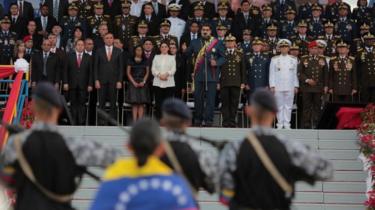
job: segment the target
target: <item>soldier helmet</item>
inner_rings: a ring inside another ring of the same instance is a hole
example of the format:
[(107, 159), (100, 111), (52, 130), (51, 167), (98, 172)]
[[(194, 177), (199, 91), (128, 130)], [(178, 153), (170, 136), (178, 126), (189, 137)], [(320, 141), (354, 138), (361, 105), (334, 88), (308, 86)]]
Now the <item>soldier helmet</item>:
[(264, 4), (262, 7), (262, 11), (272, 11), (272, 7), (268, 4)]
[(294, 43), (290, 46), (290, 50), (299, 50), (299, 46), (295, 43)]
[(319, 39), (315, 41), (317, 42), (319, 48), (326, 48), (327, 46), (327, 42), (323, 40)]
[(340, 41), (336, 44), (337, 49), (338, 48), (342, 48), (341, 47), (345, 48), (349, 48), (349, 45), (345, 42), (342, 40)]
[(277, 44), (277, 47), (290, 47), (291, 45), (291, 44), (290, 40), (286, 39), (280, 39)]
[(95, 4), (94, 7), (96, 9), (103, 9), (104, 5), (101, 3), (99, 2)]
[(243, 35), (251, 35), (251, 30), (249, 29), (244, 29), (243, 31)]
[(2, 20), (1, 19), (1, 24), (10, 24), (11, 22), (8, 16), (4, 16)]
[(236, 37), (231, 34), (229, 34), (229, 35), (225, 37), (225, 42), (230, 42), (234, 41), (235, 42), (236, 41)]
[(169, 11), (180, 11), (181, 9), (181, 5), (177, 4), (178, 3), (173, 3), (169, 5), (168, 8)]
[(302, 20), (298, 23), (298, 27), (307, 27), (307, 23), (303, 20)]
[(218, 10), (227, 10), (228, 8), (228, 6), (226, 2), (220, 2), (218, 6)]
[(130, 8), (131, 6), (131, 1), (126, 1), (128, 0), (125, 1), (121, 4), (122, 8)]
[(363, 37), (365, 40), (371, 40), (375, 39), (374, 35), (370, 33), (365, 34)]
[(267, 30), (272, 31), (273, 31), (277, 30), (277, 26), (276, 25), (272, 23), (271, 25), (267, 27)]
[(148, 26), (147, 22), (145, 20), (141, 20), (138, 24), (138, 28), (147, 28)]
[(170, 27), (171, 26), (171, 22), (167, 19), (165, 19), (161, 22), (160, 27), (164, 27), (165, 26)]
[(314, 4), (312, 7), (313, 12), (315, 10), (321, 11), (322, 9), (322, 7), (318, 4)]
[(370, 28), (371, 27), (367, 24), (365, 23), (360, 26), (360, 30), (369, 30)]
[(326, 28), (334, 28), (334, 24), (331, 22), (329, 21), (325, 23), (324, 26)]
[(78, 9), (77, 5), (73, 2), (74, 3), (69, 4), (68, 10), (78, 10)]
[(203, 4), (199, 3), (194, 7), (194, 11), (197, 10), (204, 10)]
[(253, 47), (255, 45), (264, 45), (263, 41), (258, 37), (255, 37), (253, 41), (252, 42)]

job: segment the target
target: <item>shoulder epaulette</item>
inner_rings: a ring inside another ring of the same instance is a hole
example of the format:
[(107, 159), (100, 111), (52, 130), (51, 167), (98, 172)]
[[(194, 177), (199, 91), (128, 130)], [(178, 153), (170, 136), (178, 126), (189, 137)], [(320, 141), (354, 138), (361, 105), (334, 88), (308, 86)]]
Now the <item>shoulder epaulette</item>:
[(355, 59), (355, 57), (351, 56), (348, 57), (353, 60)]
[(337, 59), (337, 56), (334, 56), (329, 59), (333, 60)]
[(237, 52), (243, 53), (243, 49), (241, 48), (237, 48), (237, 50), (236, 48)]
[(320, 58), (325, 58), (325, 56), (323, 55), (319, 55)]
[(227, 19), (231, 21), (234, 19), (230, 17)]
[(310, 56), (308, 55), (305, 55), (301, 56), (301, 58), (308, 58)]
[(213, 20), (215, 20), (215, 21), (219, 19), (216, 17), (214, 17)]
[(115, 18), (121, 18), (121, 15), (116, 15)]
[(104, 17), (109, 18), (110, 18), (110, 15), (104, 15)]
[(92, 16), (88, 16), (87, 19), (92, 19), (94, 17)]
[(67, 16), (63, 16), (64, 19), (67, 19), (69, 17)]

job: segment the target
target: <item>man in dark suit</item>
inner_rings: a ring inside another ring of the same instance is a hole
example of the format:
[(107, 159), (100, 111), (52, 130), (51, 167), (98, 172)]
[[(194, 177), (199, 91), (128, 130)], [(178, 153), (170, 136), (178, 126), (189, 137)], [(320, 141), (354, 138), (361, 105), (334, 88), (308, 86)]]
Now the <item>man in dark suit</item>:
[(166, 9), (165, 5), (162, 4), (157, 1), (159, 0), (151, 0), (151, 3), (154, 9), (155, 14), (158, 18), (158, 19), (162, 20), (167, 17)]
[(249, 2), (247, 0), (243, 0), (241, 4), (241, 12), (237, 13), (234, 19), (232, 32), (233, 32), (236, 37), (242, 37), (242, 33), (244, 29), (249, 29), (253, 32), (256, 31), (255, 28), (257, 24), (256, 22), (257, 20), (257, 10), (251, 10), (251, 6)]
[(194, 21), (194, 22), (191, 23), (189, 27), (189, 31), (185, 31), (187, 32), (182, 36), (180, 41), (182, 49), (184, 44), (186, 48), (189, 47), (190, 43), (192, 40), (200, 38), (199, 27), (199, 23)]
[(47, 39), (43, 41), (42, 47), (42, 51), (34, 54), (32, 57), (32, 72), (31, 77), (32, 87), (35, 87), (38, 82), (43, 81), (47, 81), (55, 85), (56, 89), (60, 88), (59, 87), (60, 75), (60, 65), (58, 57), (56, 54), (50, 52), (51, 46), (51, 42)]
[(23, 38), (27, 31), (25, 25), (27, 25), (27, 24), (26, 20), (18, 15), (19, 9), (18, 11), (18, 6), (16, 3), (12, 3), (10, 6), (10, 13), (9, 17), (11, 21), (11, 25), (10, 30), (16, 32), (17, 34), (17, 38), (18, 40), (23, 39)]
[(19, 10), (19, 15), (25, 19), (27, 20), (25, 21), (33, 20), (34, 18), (34, 9), (31, 3), (27, 1), (23, 0), (18, 0), (14, 2), (17, 3)]
[(110, 105), (110, 113), (112, 117), (116, 118), (117, 115), (116, 110), (116, 89), (121, 89), (124, 69), (122, 55), (121, 50), (113, 46), (114, 40), (113, 34), (109, 33), (104, 36), (105, 46), (97, 50), (95, 57), (94, 70), (95, 88), (99, 90), (98, 97), (99, 95), (99, 107), (103, 109), (107, 98), (109, 99)]
[[(50, 9), (53, 16), (57, 21), (61, 21), (63, 16), (66, 15), (67, 15), (68, 5), (69, 4), (68, 0), (60, 0), (54, 1), (56, 0), (46, 0), (45, 3)], [(57, 2), (56, 6), (55, 4), (54, 6), (54, 2)]]
[[(199, 0), (201, 1), (197, 1), (193, 3), (192, 2), (191, 8), (193, 8), (199, 4), (203, 6), (204, 10), (204, 17), (207, 18), (212, 19), (216, 13), (215, 11), (215, 7), (214, 4), (209, 2), (205, 0)], [(193, 16), (193, 13), (191, 13), (190, 16)]]
[(173, 0), (168, 3), (171, 4), (175, 3), (179, 5), (182, 5), (180, 12), (178, 17), (184, 20), (188, 20), (187, 19), (189, 15), (190, 10), (191, 6), (190, 8), (191, 5), (189, 0)]
[(45, 5), (42, 5), (40, 10), (41, 14), (41, 16), (35, 19), (36, 25), (37, 23), (37, 28), (38, 34), (39, 34), (45, 37), (50, 33), (51, 33), (52, 27), (57, 24), (57, 22), (55, 18), (53, 16), (49, 15), (49, 8), (47, 4), (43, 4)]
[(148, 35), (153, 36), (155, 36), (159, 34), (159, 27), (161, 20), (155, 13), (151, 2), (147, 3), (145, 3), (142, 8), (142, 12), (140, 18), (140, 20), (145, 20), (148, 25)]
[(75, 51), (70, 52), (67, 59), (67, 70), (64, 75), (63, 81), (64, 85), (63, 87), (65, 91), (69, 91), (69, 97), (71, 104), (71, 109), (73, 118), (76, 125), (84, 125), (85, 121), (85, 115), (84, 117), (85, 109), (85, 104), (87, 97), (87, 92), (92, 92), (92, 59), (90, 55), (84, 53), (84, 40), (78, 40), (75, 44)]

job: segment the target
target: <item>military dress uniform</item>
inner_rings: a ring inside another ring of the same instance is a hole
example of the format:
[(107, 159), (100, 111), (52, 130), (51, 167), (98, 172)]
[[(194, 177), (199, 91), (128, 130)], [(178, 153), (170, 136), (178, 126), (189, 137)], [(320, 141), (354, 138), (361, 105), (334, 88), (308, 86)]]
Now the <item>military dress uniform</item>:
[(344, 2), (338, 1), (337, 0), (334, 4), (328, 5), (326, 6), (325, 13), (325, 17), (331, 21), (335, 21), (334, 20), (339, 18), (339, 12), (338, 12), (340, 7), (344, 7), (348, 8), (348, 17), (350, 17), (350, 5)]
[(84, 19), (80, 17), (77, 17), (63, 16), (60, 25), (63, 30), (62, 34), (63, 40), (73, 39), (74, 34), (73, 33), (74, 29), (77, 27), (81, 27), (83, 31), (83, 35), (84, 37), (89, 34), (88, 33), (87, 29), (87, 25)]
[(288, 9), (290, 9), (290, 8), (296, 11), (296, 6), (295, 1), (291, 0), (275, 0), (271, 3), (273, 14), (273, 18), (279, 20), (285, 20), (285, 15)]
[(291, 41), (297, 45), (299, 46), (300, 51), (300, 55), (307, 55), (308, 53), (308, 45), (312, 40), (312, 38), (306, 35), (300, 35), (301, 34), (291, 37)]
[(324, 30), (324, 25), (327, 20), (324, 18), (312, 18), (307, 20), (309, 30), (308, 31), (309, 36), (313, 37), (315, 40), (318, 37), (323, 35), (325, 31)]
[(361, 86), (360, 91), (361, 89), (361, 102), (364, 103), (375, 102), (375, 51), (374, 46), (368, 46), (363, 48), (357, 52), (357, 59), (360, 71), (359, 72), (358, 71), (359, 75), (358, 81), (359, 79)]
[(352, 19), (356, 20), (357, 25), (361, 25), (365, 23), (369, 23), (373, 20), (370, 19), (373, 17), (372, 12), (370, 7), (366, 7), (360, 6), (361, 7), (354, 8), (352, 14)]
[[(99, 27), (101, 24), (105, 24), (108, 26), (108, 30), (111, 31), (111, 17), (108, 15), (94, 15), (88, 17), (87, 20), (90, 32), (89, 34), (90, 34), (94, 37), (99, 37), (99, 30), (98, 32)], [(103, 8), (103, 5), (99, 3), (95, 5), (95, 8)]]
[(314, 7), (317, 6), (321, 8), (322, 8), (322, 6), (318, 4), (313, 4), (310, 2), (308, 2), (300, 6), (299, 7), (298, 11), (299, 17), (300, 20), (305, 19), (311, 19), (312, 17), (312, 12)]
[(270, 56), (274, 56), (278, 54), (277, 45), (277, 44), (279, 40), (279, 38), (277, 37), (267, 37), (264, 39), (265, 45), (266, 45), (268, 50), (266, 52), (270, 54)]
[(15, 32), (9, 31), (0, 31), (0, 64), (7, 65), (11, 64), (11, 62), (13, 55), (15, 44), (17, 39), (17, 35)]
[[(268, 53), (259, 52), (259, 53), (252, 52), (247, 54), (246, 55), (244, 59), (245, 59), (245, 66), (247, 74), (247, 85), (249, 88), (248, 95), (248, 99), (250, 99), (251, 95), (256, 89), (260, 88), (264, 88), (269, 86), (269, 73), (270, 59), (271, 59)], [(258, 44), (263, 45), (263, 42), (260, 40), (255, 40), (254, 39), (253, 44)]]
[[(336, 55), (336, 43), (341, 39), (340, 35), (329, 34), (325, 33), (324, 35), (318, 37), (318, 39), (323, 40), (326, 42), (326, 48), (325, 55), (332, 57)], [(334, 24), (333, 23), (329, 21), (330, 22), (325, 23), (325, 28), (334, 28)]]
[[(168, 34), (158, 34), (160, 35), (153, 36), (153, 38), (154, 42), (157, 47), (160, 47), (161, 42), (165, 41), (169, 43), (173, 43), (177, 45), (178, 47), (178, 38), (175, 36)], [(160, 27), (170, 27), (171, 25), (171, 24), (166, 18), (160, 25)]]
[(333, 91), (333, 102), (348, 102), (352, 101), (352, 91), (357, 89), (357, 72), (355, 58), (348, 56), (342, 57), (338, 56), (332, 58), (330, 62), (329, 79), (329, 89)]
[[(299, 73), (300, 82), (300, 86), (302, 93), (302, 103), (303, 111), (302, 116), (303, 124), (303, 128), (312, 128), (312, 126), (316, 126), (321, 112), (321, 106), (322, 104), (321, 97), (324, 90), (324, 87), (328, 87), (328, 65), (324, 56), (315, 55), (317, 56), (310, 55), (306, 55), (301, 57), (300, 68), (299, 66), (300, 75)], [(311, 85), (306, 82), (311, 79), (317, 83), (315, 85)]]
[[(246, 75), (244, 65), (243, 52), (239, 49), (234, 48), (230, 49), (227, 48), (224, 56), (225, 62), (221, 67), (220, 82), (220, 93), (222, 104), (221, 110), (223, 115), (223, 127), (236, 127), (236, 118), (239, 101), (241, 90), (240, 88), (242, 84), (245, 84), (245, 80)], [(236, 41), (235, 37), (230, 35), (225, 38), (225, 42), (232, 41)]]
[[(167, 18), (170, 22), (171, 23), (170, 30), (170, 34), (178, 38), (178, 42), (180, 42), (181, 36), (184, 34), (186, 26), (186, 21), (178, 17), (169, 16), (171, 17)], [(175, 4), (170, 4), (168, 7), (169, 11), (179, 11), (181, 10), (181, 6), (177, 4), (173, 3)]]
[(95, 1), (89, 0), (82, 1), (78, 0), (79, 1), (76, 1), (77, 6), (79, 10), (79, 15), (83, 17), (86, 21), (87, 19), (87, 18), (94, 15), (93, 9), (94, 10)]
[[(119, 15), (115, 16), (113, 25), (115, 37), (118, 37), (124, 43), (128, 42), (128, 41), (135, 33), (138, 22), (138, 18), (129, 14), (127, 15), (121, 14), (123, 15)], [(131, 5), (128, 3), (123, 3), (121, 7), (130, 8)]]
[[(216, 29), (218, 25), (222, 25), (225, 26), (228, 31), (231, 31), (232, 27), (232, 25), (233, 19), (227, 15), (226, 17), (220, 17), (222, 16), (214, 17), (212, 20), (212, 31), (215, 31), (216, 33)], [(223, 3), (219, 3), (218, 8), (218, 10), (227, 10), (228, 8), (227, 4)]]
[(295, 20), (291, 21), (284, 20), (280, 22), (280, 38), (284, 38), (289, 39), (294, 36), (297, 32), (297, 24), (298, 24)]

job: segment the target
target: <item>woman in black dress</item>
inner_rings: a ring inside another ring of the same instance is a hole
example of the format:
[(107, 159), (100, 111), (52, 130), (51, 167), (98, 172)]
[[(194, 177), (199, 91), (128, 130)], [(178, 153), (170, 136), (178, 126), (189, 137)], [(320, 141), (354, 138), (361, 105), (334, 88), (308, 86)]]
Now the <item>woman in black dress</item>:
[(144, 58), (142, 46), (136, 46), (133, 51), (134, 58), (129, 59), (127, 69), (127, 74), (129, 82), (129, 86), (128, 90), (126, 94), (126, 102), (132, 105), (132, 109), (133, 121), (135, 121), (143, 117), (144, 113), (144, 107), (150, 100), (148, 85), (146, 85), (149, 74), (149, 68), (147, 60)]

